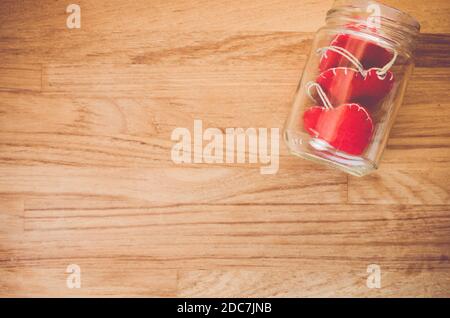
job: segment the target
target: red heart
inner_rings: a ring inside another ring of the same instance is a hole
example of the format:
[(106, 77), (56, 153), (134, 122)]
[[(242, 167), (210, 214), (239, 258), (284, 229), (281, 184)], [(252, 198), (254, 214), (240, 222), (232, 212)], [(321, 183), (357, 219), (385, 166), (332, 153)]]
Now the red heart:
[(325, 109), (325, 107), (319, 106), (313, 106), (306, 111), (304, 112), (303, 119), (304, 127), (311, 136), (316, 136), (319, 134), (318, 133), (315, 129), (316, 126), (319, 118)]
[[(380, 46), (375, 43), (352, 34), (343, 33), (336, 36), (330, 45), (340, 47), (352, 54), (357, 59), (358, 59), (365, 69), (376, 68), (381, 68), (391, 61), (393, 54), (388, 50)], [(319, 68), (321, 72), (331, 68), (342, 66), (349, 66), (350, 64), (349, 60), (339, 53), (327, 49), (323, 54), (320, 61)]]
[(336, 149), (347, 153), (351, 155), (361, 155), (371, 140), (374, 129), (372, 119), (365, 109), (358, 104), (351, 104), (344, 104), (334, 108), (328, 109), (324, 107), (314, 106), (307, 110), (303, 116), (303, 123), (305, 128), (311, 136), (321, 139), (325, 141)]
[(393, 73), (389, 71), (385, 74), (381, 76), (377, 74), (378, 69), (372, 69), (368, 70), (364, 77), (358, 70), (344, 67), (330, 69), (320, 74), (316, 82), (322, 87), (332, 104), (339, 105), (344, 103), (355, 102), (360, 103), (366, 106), (372, 106), (376, 104), (388, 94), (392, 88), (394, 83), (394, 77)]

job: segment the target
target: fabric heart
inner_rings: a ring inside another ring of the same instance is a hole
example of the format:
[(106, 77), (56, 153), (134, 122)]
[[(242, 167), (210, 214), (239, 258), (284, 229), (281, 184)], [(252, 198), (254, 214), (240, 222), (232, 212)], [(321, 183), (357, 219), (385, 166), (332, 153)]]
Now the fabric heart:
[(372, 119), (365, 109), (358, 104), (353, 103), (351, 104), (344, 104), (334, 108), (328, 108), (317, 106), (313, 106), (304, 113), (303, 118), (304, 129), (312, 136), (321, 139), (325, 141), (336, 149), (347, 153), (351, 155), (361, 155), (371, 140), (374, 129)]
[(363, 76), (358, 70), (344, 67), (330, 69), (320, 74), (316, 81), (322, 88), (333, 105), (339, 105), (344, 103), (355, 102), (368, 106), (372, 106), (376, 104), (388, 94), (392, 88), (394, 83), (394, 77), (393, 73), (389, 71), (382, 75), (378, 75), (378, 69), (369, 69)]
[[(376, 68), (381, 68), (391, 61), (393, 54), (388, 50), (369, 40), (364, 39), (355, 35), (346, 33), (342, 33), (337, 35), (330, 44), (330, 46), (340, 47), (340, 48), (344, 49), (351, 54), (358, 60), (359, 60), (365, 69)], [(340, 67), (349, 65), (349, 61), (343, 55), (331, 50), (325, 50), (321, 58), (319, 66), (320, 71), (322, 72), (331, 68)], [(360, 28), (362, 27), (347, 27), (350, 29)]]
[(306, 131), (312, 136), (318, 136), (318, 132), (315, 129), (320, 116), (322, 115), (323, 111), (325, 111), (325, 107), (319, 106), (313, 106), (306, 111), (304, 112), (303, 119), (303, 124)]

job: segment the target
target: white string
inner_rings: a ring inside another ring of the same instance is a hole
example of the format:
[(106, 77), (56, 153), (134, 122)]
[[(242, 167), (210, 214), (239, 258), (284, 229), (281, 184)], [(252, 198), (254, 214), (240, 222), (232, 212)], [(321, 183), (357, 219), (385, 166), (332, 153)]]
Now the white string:
[(379, 76), (381, 76), (385, 75), (394, 64), (398, 56), (398, 54), (396, 50), (394, 50), (394, 55), (390, 62), (386, 64), (383, 68), (380, 68), (376, 71)]
[(316, 88), (317, 92), (323, 103), (326, 109), (333, 109), (333, 107), (330, 101), (321, 87), (318, 83), (311, 81), (306, 84), (306, 88), (307, 94), (313, 101), (317, 102), (311, 93), (311, 88), (314, 87)]
[[(352, 64), (354, 64), (360, 73), (364, 76), (365, 76), (367, 72), (364, 68), (361, 62), (351, 53), (347, 50), (341, 47), (335, 46), (329, 46), (322, 48), (318, 49), (318, 53), (322, 53), (322, 54), (328, 50), (330, 50), (342, 55), (344, 57), (349, 60)], [(394, 50), (394, 55), (390, 62), (386, 64), (383, 68), (375, 68), (378, 75), (381, 76), (385, 75), (394, 64), (398, 56), (398, 54), (396, 50)]]
[(328, 47), (320, 48), (318, 51), (319, 53), (323, 53), (329, 50), (333, 51), (339, 54), (340, 54), (346, 58), (353, 64), (354, 64), (360, 73), (362, 74), (366, 73), (363, 66), (357, 58), (347, 50), (341, 47), (335, 46), (326, 46)]

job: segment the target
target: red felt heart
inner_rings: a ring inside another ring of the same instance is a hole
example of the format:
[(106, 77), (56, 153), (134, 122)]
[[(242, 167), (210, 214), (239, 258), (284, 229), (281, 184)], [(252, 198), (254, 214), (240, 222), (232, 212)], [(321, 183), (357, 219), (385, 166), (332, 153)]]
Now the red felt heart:
[(374, 129), (372, 119), (365, 109), (358, 104), (353, 103), (351, 104), (344, 104), (334, 108), (328, 109), (324, 107), (316, 106), (312, 107), (305, 112), (303, 118), (305, 130), (312, 136), (321, 139), (325, 141), (336, 149), (347, 153), (351, 155), (361, 155), (371, 140)]
[(392, 88), (394, 83), (394, 77), (393, 73), (389, 71), (385, 74), (381, 76), (377, 73), (378, 69), (370, 69), (363, 76), (358, 70), (344, 67), (330, 69), (320, 74), (316, 81), (322, 88), (333, 105), (339, 105), (344, 103), (355, 102), (360, 103), (366, 106), (372, 106), (376, 104), (388, 94)]
[(318, 133), (315, 129), (316, 126), (319, 118), (321, 115), (324, 110), (325, 112), (325, 107), (319, 106), (313, 106), (306, 111), (304, 112), (303, 119), (304, 127), (311, 136), (316, 136), (319, 134)]
[[(343, 33), (337, 35), (330, 44), (330, 46), (336, 46), (344, 49), (353, 55), (363, 65), (364, 69), (377, 68), (381, 68), (391, 61), (393, 54), (388, 50), (371, 41), (352, 34)], [(319, 68), (321, 72), (333, 68), (341, 66), (349, 66), (350, 64), (349, 60), (339, 53), (331, 50), (326, 50), (323, 54), (320, 61)], [(350, 29), (354, 29), (355, 27), (349, 27)]]

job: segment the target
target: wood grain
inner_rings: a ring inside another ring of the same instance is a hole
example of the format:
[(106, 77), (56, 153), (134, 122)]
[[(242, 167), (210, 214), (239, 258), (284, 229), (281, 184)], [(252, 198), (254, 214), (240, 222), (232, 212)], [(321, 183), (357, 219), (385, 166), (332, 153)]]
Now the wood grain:
[[(192, 128), (194, 119), (202, 119), (205, 127), (282, 127), (316, 30), (322, 25), (332, 0), (302, 1), (213, 1), (197, 0), (175, 1), (81, 1), (82, 27), (78, 30), (66, 29), (66, 1), (24, 1), (3, 0), (0, 5), (0, 239), (0, 295), (8, 297), (28, 296), (277, 297), (345, 296), (368, 297), (450, 297), (450, 103), (450, 2), (442, 0), (418, 1), (394, 0), (382, 1), (412, 14), (423, 26), (418, 45), (416, 67), (388, 143), (379, 171), (360, 179), (292, 156), (282, 143), (280, 150), (280, 169), (276, 175), (260, 175), (259, 164), (174, 164), (170, 157), (172, 130), (177, 127)], [(378, 264), (382, 270), (382, 289), (366, 288), (367, 265)], [(81, 266), (82, 289), (68, 289), (66, 267), (72, 263)]]

